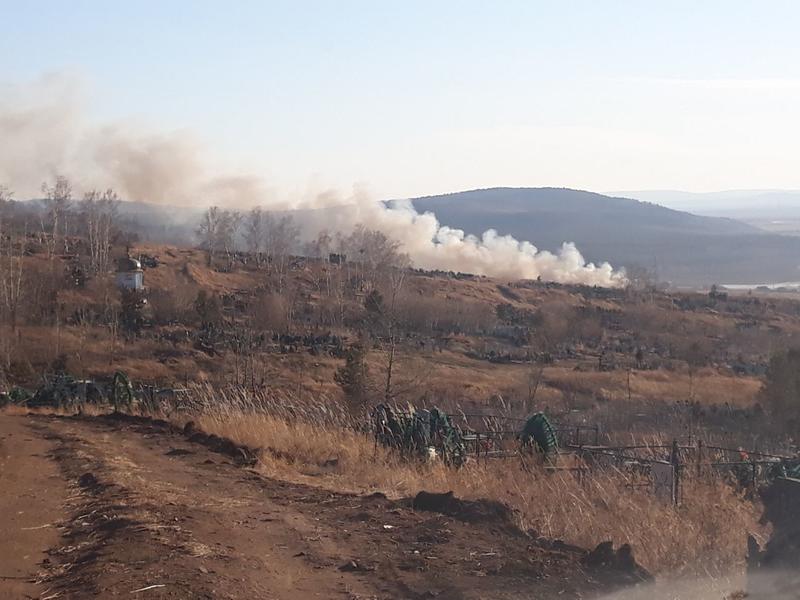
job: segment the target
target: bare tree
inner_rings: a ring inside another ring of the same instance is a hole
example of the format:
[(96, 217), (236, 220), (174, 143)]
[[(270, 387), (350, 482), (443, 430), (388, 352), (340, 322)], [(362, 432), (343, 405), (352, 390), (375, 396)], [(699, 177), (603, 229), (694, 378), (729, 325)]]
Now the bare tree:
[[(327, 258), (330, 254), (333, 242), (333, 238), (327, 231), (323, 231), (314, 239), (304, 244), (303, 251), (304, 256), (312, 258), (321, 259)], [(330, 269), (311, 269), (311, 276), (314, 284), (318, 292), (322, 292), (323, 288), (323, 282), (327, 280), (328, 286), (326, 287), (330, 288), (330, 278), (331, 276)]]
[(384, 341), (386, 349), (386, 362), (384, 383), (382, 392), (385, 400), (390, 401), (393, 397), (393, 380), (396, 363), (396, 356), (400, 315), (397, 301), (405, 279), (405, 271), (400, 269), (393, 269), (388, 275), (387, 279), (388, 285), (386, 289), (388, 299), (375, 287), (367, 295), (363, 304), (367, 314), (366, 324)]
[(7, 315), (13, 331), (16, 331), (19, 310), (23, 295), (23, 282), (24, 272), (22, 256), (24, 252), (24, 235), (18, 238), (9, 232), (5, 232), (1, 214), (0, 216), (0, 301), (2, 301), (2, 307)]
[(401, 269), (393, 269), (389, 275), (389, 284), (390, 300), (384, 316), (388, 332), (389, 342), (389, 349), (387, 358), (386, 381), (384, 396), (386, 401), (391, 400), (392, 396), (393, 372), (395, 364), (395, 357), (398, 338), (397, 333), (398, 327), (397, 310), (397, 299), (403, 285), (405, 278), (405, 271)]
[(211, 266), (219, 248), (220, 236), (224, 218), (224, 212), (214, 205), (207, 209), (203, 215), (202, 220), (196, 232), (201, 241), (201, 247), (207, 251), (207, 264)]
[(9, 203), (13, 202), (13, 193), (7, 186), (0, 185), (0, 219), (5, 212), (5, 210)]
[(233, 262), (233, 256), (238, 232), (243, 220), (240, 212), (223, 210), (213, 205), (205, 211), (200, 224), (196, 232), (201, 242), (201, 247), (207, 251), (208, 266), (211, 266), (218, 252), (224, 252), (231, 266)]
[(113, 365), (116, 357), (117, 344), (120, 330), (120, 314), (116, 307), (112, 307), (108, 311), (106, 319), (106, 324), (109, 330), (110, 337), (109, 360), (109, 365)]
[(257, 266), (260, 266), (261, 254), (263, 248), (265, 233), (265, 215), (260, 207), (255, 207), (249, 211), (245, 219), (245, 225), (244, 238), (247, 251), (255, 258)]
[(275, 279), (278, 293), (282, 292), (292, 253), (298, 243), (299, 229), (291, 216), (286, 215), (277, 219), (267, 212), (265, 216), (264, 229), (264, 246), (269, 264), (269, 272)]
[(343, 325), (347, 303), (347, 293), (344, 275), (340, 264), (334, 268), (327, 268), (325, 274), (325, 288), (326, 302), (322, 303), (320, 308), (325, 318), (329, 320), (331, 324), (336, 324)]
[(243, 215), (238, 211), (223, 211), (222, 216), (222, 225), (220, 233), (220, 241), (228, 259), (230, 268), (233, 262), (233, 256), (235, 252), (237, 239), (239, 230), (243, 221)]
[(406, 268), (410, 263), (409, 257), (399, 251), (400, 244), (379, 231), (368, 229), (362, 225), (357, 225), (351, 234), (341, 240), (341, 247), (350, 259), (361, 267), (360, 276), (371, 286), (377, 285), (380, 277), (392, 269), (399, 268)]
[(326, 258), (330, 253), (333, 246), (333, 238), (328, 231), (323, 231), (315, 239), (308, 242), (304, 245), (303, 251), (304, 255), (313, 258)]
[(105, 273), (109, 267), (109, 256), (111, 244), (111, 240), (118, 209), (119, 197), (113, 190), (109, 189), (102, 193), (96, 190), (91, 191), (86, 193), (80, 207), (89, 247), (90, 259), (90, 269), (94, 274)]
[(51, 258), (55, 254), (55, 250), (58, 245), (58, 239), (61, 235), (63, 248), (67, 250), (67, 220), (71, 205), (73, 191), (72, 186), (67, 178), (59, 175), (51, 186), (46, 183), (42, 183), (42, 191), (45, 195), (44, 201), (45, 209), (42, 221), (42, 231), (51, 236), (47, 246)]

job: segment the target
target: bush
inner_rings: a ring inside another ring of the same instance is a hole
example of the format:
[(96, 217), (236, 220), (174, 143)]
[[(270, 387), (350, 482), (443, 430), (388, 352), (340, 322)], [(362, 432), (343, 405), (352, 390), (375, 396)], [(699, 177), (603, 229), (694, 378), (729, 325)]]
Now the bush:
[(194, 307), (202, 326), (215, 325), (221, 322), (222, 318), (222, 309), (220, 300), (216, 295), (208, 293), (201, 289), (198, 293), (194, 303)]
[(334, 376), (335, 381), (342, 389), (353, 414), (361, 414), (366, 406), (367, 398), (368, 376), (365, 351), (361, 345), (353, 345), (347, 352), (345, 364), (337, 370)]
[(155, 289), (150, 291), (148, 295), (148, 302), (151, 308), (153, 319), (158, 324), (169, 324), (193, 319), (192, 311), (197, 308), (193, 305), (193, 290), (188, 286), (177, 285), (169, 289)]

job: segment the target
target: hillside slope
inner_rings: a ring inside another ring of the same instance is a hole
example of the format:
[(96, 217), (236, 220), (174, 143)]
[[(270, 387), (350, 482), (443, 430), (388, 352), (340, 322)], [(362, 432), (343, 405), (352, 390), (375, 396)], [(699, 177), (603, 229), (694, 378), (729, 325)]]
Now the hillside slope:
[(733, 219), (699, 216), (640, 201), (575, 190), (551, 188), (495, 188), (413, 199), (416, 210), (434, 212), (443, 223), (477, 235), (490, 228), (530, 241), (541, 249), (556, 249), (565, 241), (574, 241), (586, 258), (592, 261), (608, 261), (617, 266), (639, 265), (649, 268), (657, 267), (659, 278), (683, 285), (703, 285), (715, 282), (734, 283), (754, 283), (792, 280), (800, 277), (800, 240), (772, 234)]

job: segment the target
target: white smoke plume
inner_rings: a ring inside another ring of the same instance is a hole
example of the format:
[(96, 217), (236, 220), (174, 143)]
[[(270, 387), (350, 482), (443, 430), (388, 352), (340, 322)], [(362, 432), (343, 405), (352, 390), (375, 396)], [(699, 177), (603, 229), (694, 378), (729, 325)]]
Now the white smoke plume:
[(557, 253), (538, 250), (533, 244), (488, 230), (479, 238), (440, 224), (433, 213), (419, 214), (408, 201), (388, 206), (369, 197), (368, 193), (358, 189), (349, 199), (332, 192), (306, 194), (303, 198), (282, 201), (260, 177), (244, 174), (213, 174), (200, 145), (189, 133), (143, 134), (133, 123), (93, 124), (85, 115), (83, 96), (74, 78), (56, 74), (26, 86), (0, 86), (0, 183), (15, 191), (17, 198), (38, 197), (41, 183), (58, 175), (68, 176), (79, 192), (92, 188), (113, 187), (124, 199), (174, 205), (240, 207), (263, 205), (269, 209), (306, 209), (297, 215), (305, 238), (321, 231), (348, 233), (358, 223), (396, 239), (417, 267), (466, 272), (509, 279), (536, 279), (556, 282), (618, 287), (625, 283), (624, 274), (607, 264), (587, 264), (575, 245), (566, 241)]
[(540, 279), (560, 283), (620, 287), (626, 283), (624, 271), (615, 271), (609, 263), (595, 265), (586, 261), (573, 243), (565, 242), (557, 253), (539, 250), (530, 242), (517, 240), (511, 236), (498, 234), (495, 230), (489, 229), (479, 237), (440, 224), (434, 213), (418, 213), (409, 201), (397, 201), (387, 205), (374, 201), (365, 191), (356, 189), (351, 198), (342, 199), (331, 193), (326, 194), (326, 201), (338, 207), (334, 210), (304, 212), (299, 220), (306, 235), (325, 230), (332, 231), (348, 231), (358, 224), (380, 231), (399, 242), (402, 250), (410, 256), (415, 265), (422, 268), (464, 272), (507, 279)]

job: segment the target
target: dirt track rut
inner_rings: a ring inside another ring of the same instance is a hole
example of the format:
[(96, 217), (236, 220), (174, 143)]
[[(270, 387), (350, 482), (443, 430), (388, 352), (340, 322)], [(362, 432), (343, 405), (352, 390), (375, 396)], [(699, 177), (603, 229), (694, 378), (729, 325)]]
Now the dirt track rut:
[[(506, 598), (586, 598), (606, 587), (584, 571), (573, 552), (541, 549), (507, 523), (496, 519), (470, 524), (444, 515), (414, 511), (406, 504), (381, 497), (335, 494), (317, 488), (271, 479), (236, 463), (236, 459), (193, 442), (166, 424), (140, 419), (93, 417), (15, 416), (0, 414), (0, 434), (4, 450), (0, 507), (10, 507), (33, 489), (50, 498), (39, 506), (32, 502), (23, 522), (0, 515), (7, 540), (28, 551), (28, 559), (15, 562), (15, 579), (0, 581), (0, 597), (65, 598), (228, 598), (232, 599), (379, 598), (501, 599)], [(27, 436), (29, 446), (8, 444), (8, 436)], [(37, 531), (24, 528), (55, 520), (57, 525)]]

